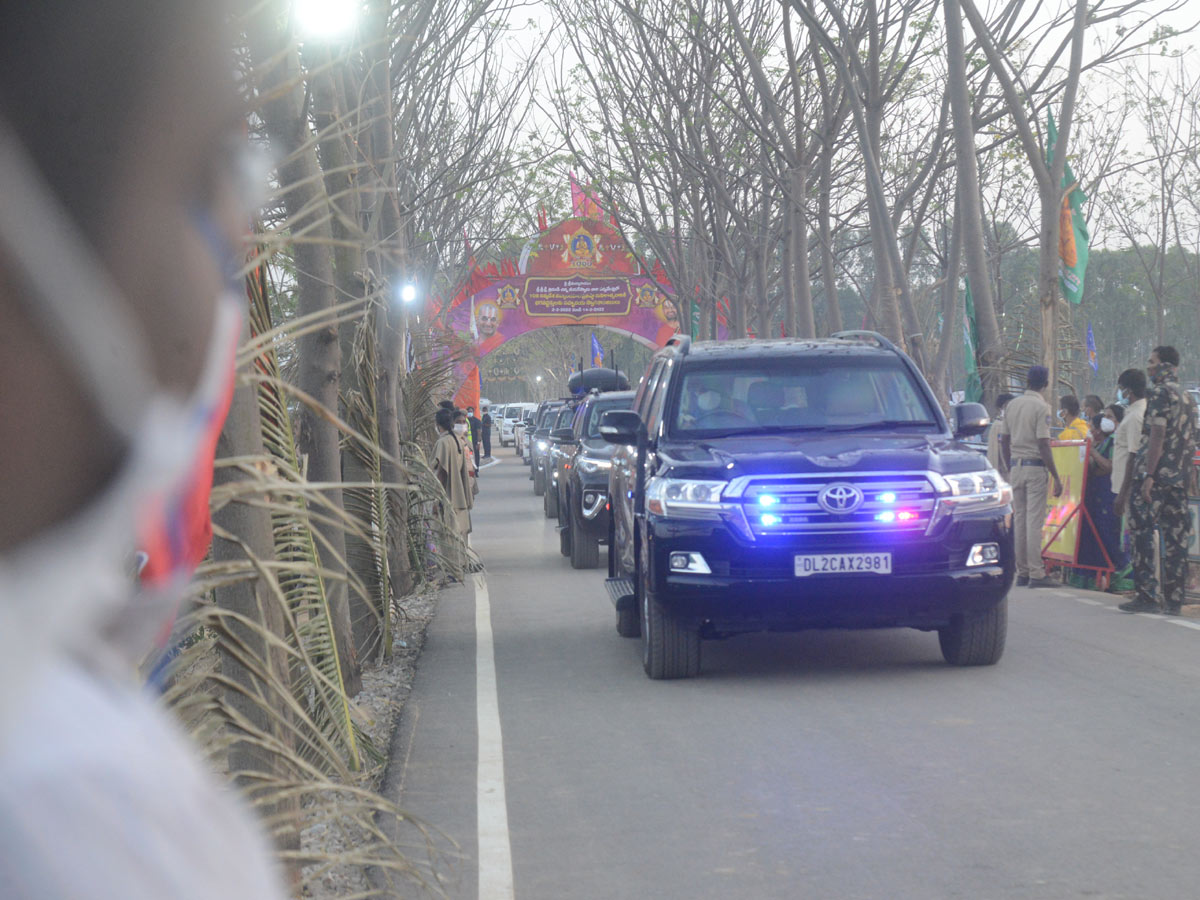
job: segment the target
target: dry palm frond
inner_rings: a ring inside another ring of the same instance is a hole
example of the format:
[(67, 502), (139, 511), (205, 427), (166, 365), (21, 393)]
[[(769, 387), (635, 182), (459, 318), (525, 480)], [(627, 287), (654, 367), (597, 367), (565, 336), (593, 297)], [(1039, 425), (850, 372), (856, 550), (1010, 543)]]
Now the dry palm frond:
[[(211, 637), (188, 646), (174, 663), (175, 676), (166, 700), (193, 734), (198, 736), (214, 767), (235, 777), (242, 791), (283, 850), (280, 859), (300, 876), (299, 888), (318, 881), (332, 868), (368, 866), (384, 874), (385, 880), (439, 893), (437, 871), (440, 867), (437, 846), (446, 842), (392, 803), (361, 785), (361, 775), (348, 764), (341, 744), (328, 738), (326, 725), (312, 716), (304, 697), (297, 696), (290, 679), (299, 668), (311, 667), (318, 682), (321, 673), (307, 654), (303, 625), (279, 577), (288, 567), (256, 558), (247, 550), (246, 563), (238, 565), (207, 563), (198, 574), (195, 587), (202, 592), (233, 579), (255, 580), (260, 606), (271, 608), (260, 619), (283, 618), (285, 634), (275, 634), (259, 622), (209, 603), (200, 603), (190, 615), (190, 625)], [(302, 849), (297, 840), (298, 828), (315, 826), (346, 831), (348, 851), (331, 854)], [(208, 662), (215, 644), (251, 677), (234, 678)], [(256, 759), (253, 768), (231, 766), (230, 761), (239, 754)]]
[[(279, 582), (291, 610), (304, 624), (295, 634), (312, 666), (297, 666), (293, 674), (293, 689), (314, 704), (314, 718), (339, 740), (352, 769), (360, 765), (358, 731), (351, 716), (339, 658), (326, 575), (320, 564), (316, 533), (310, 517), (310, 502), (321, 498), (320, 492), (304, 491), (301, 477), (302, 469), (290, 413), (281, 391), (274, 389), (279, 379), (278, 363), (273, 351), (265, 346), (255, 359), (255, 368), (272, 381), (259, 385), (258, 395), (264, 445), (272, 459), (263, 463), (274, 468), (275, 492), (265, 491), (259, 496), (275, 495), (281, 499), (280, 507), (271, 513), (277, 561), (289, 568)], [(265, 278), (250, 278), (250, 314), (253, 334), (265, 334), (271, 330)]]
[(343, 488), (343, 499), (347, 514), (356, 517), (367, 539), (348, 545), (347, 551), (352, 570), (363, 574), (366, 598), (380, 626), (379, 645), (380, 655), (385, 658), (391, 655), (391, 610), (394, 592), (389, 552), (396, 518), (393, 492), (385, 483), (379, 426), (379, 411), (377, 391), (378, 377), (376, 330), (377, 310), (372, 308), (356, 330), (353, 366), (357, 373), (358, 389), (346, 393), (343, 399), (348, 421), (365, 440), (347, 437), (343, 443), (372, 482), (371, 486)]

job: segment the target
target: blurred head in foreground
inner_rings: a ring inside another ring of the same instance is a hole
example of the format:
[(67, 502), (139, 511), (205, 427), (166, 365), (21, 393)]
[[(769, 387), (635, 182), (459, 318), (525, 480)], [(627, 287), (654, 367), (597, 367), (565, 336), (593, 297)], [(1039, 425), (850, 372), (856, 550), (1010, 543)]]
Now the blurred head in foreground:
[[(45, 0), (36, 4), (5, 4), (0, 14), (0, 197), (0, 440), (6, 448), (0, 487), (0, 635), (7, 631), (8, 592), (27, 595), (48, 589), (38, 621), (53, 620), (52, 606), (100, 603), (119, 590), (116, 573), (104, 563), (144, 543), (146, 525), (165, 510), (197, 505), (188, 481), (227, 408), (240, 311), (228, 298), (235, 248), (246, 229), (234, 177), (240, 128), (229, 41), (221, 2), (98, 0), (86, 4)], [(57, 557), (57, 572), (47, 570), (46, 556)]]
[[(0, 470), (0, 795), (0, 882), (7, 897), (127, 897), (280, 896), (263, 842), (244, 813), (216, 787), (163, 714), (140, 689), (127, 662), (106, 652), (116, 611), (129, 609), (134, 591), (126, 565), (151, 523), (181, 525), (181, 511), (207, 508), (203, 476), (228, 406), (244, 301), (232, 289), (235, 249), (248, 224), (241, 212), (231, 159), (243, 148), (224, 0), (42, 0), (0, 4), (0, 407), (5, 464)], [(178, 564), (160, 569), (162, 590), (185, 581), (195, 556), (184, 533), (159, 531), (166, 552), (179, 551)]]

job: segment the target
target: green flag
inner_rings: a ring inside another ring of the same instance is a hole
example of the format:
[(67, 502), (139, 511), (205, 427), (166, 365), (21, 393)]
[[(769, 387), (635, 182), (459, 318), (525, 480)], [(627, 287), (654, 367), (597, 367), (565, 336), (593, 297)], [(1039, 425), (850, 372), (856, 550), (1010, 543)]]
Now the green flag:
[(983, 392), (977, 359), (978, 335), (973, 300), (968, 279), (965, 279), (965, 311), (963, 323), (964, 329), (964, 361), (966, 372), (966, 382), (964, 390), (964, 401), (969, 402), (982, 402)]
[(701, 325), (701, 314), (700, 305), (697, 299), (693, 299), (690, 304), (691, 312), (691, 321), (690, 336), (694, 339), (699, 337)]
[[(1085, 272), (1088, 260), (1089, 235), (1081, 206), (1088, 199), (1081, 189), (1068, 162), (1065, 166), (1062, 187), (1067, 190), (1060, 214), (1059, 241), (1059, 265), (1060, 283), (1064, 298), (1073, 303), (1080, 303), (1083, 296)], [(1048, 141), (1047, 164), (1051, 166), (1058, 137), (1055, 121), (1052, 112), (1048, 112)]]

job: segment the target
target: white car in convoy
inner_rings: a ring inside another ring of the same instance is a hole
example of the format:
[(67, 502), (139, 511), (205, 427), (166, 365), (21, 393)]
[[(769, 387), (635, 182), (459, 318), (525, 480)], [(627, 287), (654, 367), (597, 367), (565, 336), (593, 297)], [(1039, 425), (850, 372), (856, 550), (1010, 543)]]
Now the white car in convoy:
[(500, 446), (505, 447), (516, 443), (516, 428), (523, 420), (525, 413), (535, 408), (537, 404), (522, 402), (508, 404), (503, 407), (499, 415), (492, 417), (498, 422), (499, 428)]

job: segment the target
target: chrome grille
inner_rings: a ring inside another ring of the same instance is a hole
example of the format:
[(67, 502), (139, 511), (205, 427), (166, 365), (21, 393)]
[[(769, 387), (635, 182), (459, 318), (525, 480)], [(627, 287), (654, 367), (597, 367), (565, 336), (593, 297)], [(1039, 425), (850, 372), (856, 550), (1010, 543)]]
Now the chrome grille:
[[(847, 533), (877, 531), (890, 533), (923, 531), (929, 526), (935, 510), (937, 495), (931, 482), (922, 474), (902, 475), (891, 473), (866, 475), (846, 473), (843, 477), (829, 474), (776, 476), (748, 479), (740, 495), (747, 521), (755, 535), (792, 534), (823, 532)], [(842, 513), (829, 512), (817, 501), (821, 490), (831, 484), (848, 484), (862, 493), (862, 501), (853, 511)], [(768, 524), (764, 524), (764, 516), (773, 517)]]

